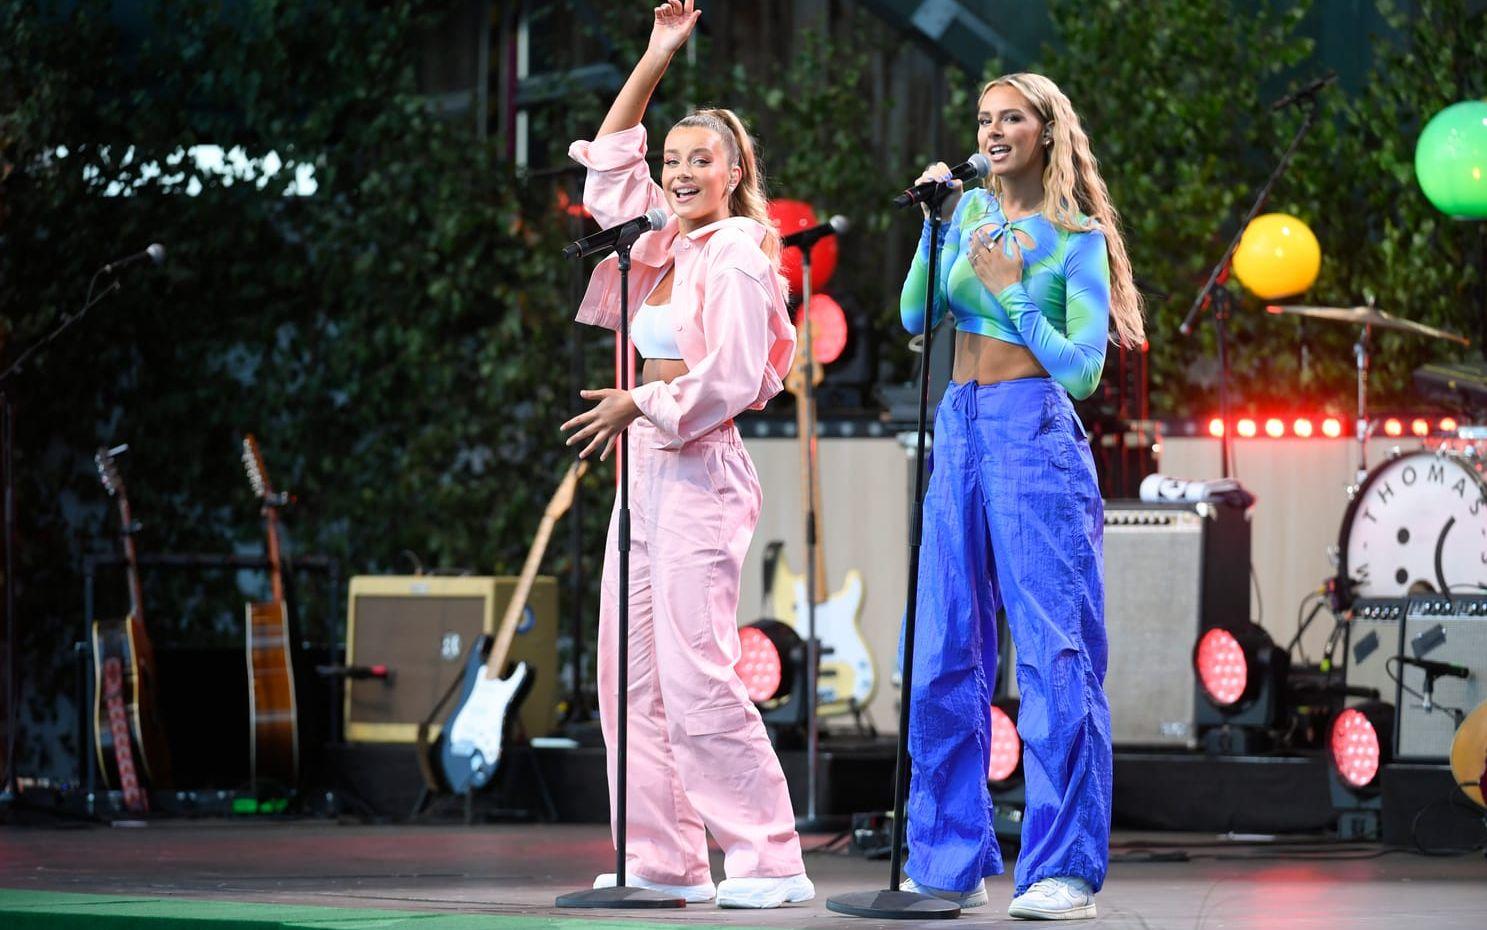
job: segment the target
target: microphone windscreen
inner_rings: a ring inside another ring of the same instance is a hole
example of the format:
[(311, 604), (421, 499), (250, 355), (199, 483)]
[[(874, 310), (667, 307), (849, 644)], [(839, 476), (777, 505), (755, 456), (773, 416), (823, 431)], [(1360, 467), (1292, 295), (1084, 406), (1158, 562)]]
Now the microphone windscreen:
[(831, 217), (828, 222), (835, 234), (840, 235), (845, 234), (850, 228), (850, 221), (845, 216), (838, 214)]
[(668, 220), (668, 214), (663, 210), (659, 208), (653, 208), (645, 214), (651, 231), (657, 231), (663, 229)]
[(165, 256), (165, 249), (163, 245), (159, 243), (152, 243), (145, 251), (153, 263), (158, 266), (163, 263)]
[(987, 156), (979, 152), (972, 155), (967, 159), (967, 163), (971, 165), (975, 172), (973, 176), (974, 179), (981, 179), (986, 177), (990, 172), (991, 168), (991, 164)]

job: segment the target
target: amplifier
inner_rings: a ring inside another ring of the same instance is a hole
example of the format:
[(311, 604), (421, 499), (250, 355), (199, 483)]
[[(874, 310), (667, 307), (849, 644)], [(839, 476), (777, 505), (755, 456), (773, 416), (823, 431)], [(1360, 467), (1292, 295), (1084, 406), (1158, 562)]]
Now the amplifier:
[(1110, 657), (1105, 686), (1112, 716), (1113, 742), (1121, 746), (1196, 746), (1201, 713), (1191, 653), (1201, 631), (1213, 626), (1236, 626), (1249, 621), (1250, 590), (1249, 585), (1250, 524), (1243, 509), (1211, 504), (1156, 504), (1124, 499), (1105, 502), (1104, 531), (1105, 618)]
[(1397, 756), (1403, 759), (1445, 762), (1458, 724), (1454, 711), (1468, 713), (1487, 698), (1487, 594), (1410, 596), (1406, 602), (1401, 655), (1468, 668), (1469, 678), (1442, 676), (1435, 678), (1430, 711), (1423, 708), (1423, 700), (1408, 692), (1425, 695), (1426, 674), (1423, 669), (1404, 663), (1395, 663), (1401, 687), (1397, 729)]
[[(346, 739), (352, 742), (414, 743), (418, 723), (424, 720), (460, 673), (467, 654), (481, 633), (493, 633), (517, 582), (515, 577), (421, 575), (417, 576), (358, 576), (351, 579), (348, 598), (347, 665), (386, 665), (391, 673), (388, 679), (349, 679), (346, 684), (344, 712)], [(510, 661), (526, 661), (536, 674), (518, 717), (529, 736), (548, 736), (556, 722), (557, 667), (556, 646), (557, 586), (552, 576), (537, 577), (512, 646)]]
[(1398, 707), (1398, 688), (1394, 658), (1400, 654), (1404, 626), (1405, 600), (1396, 598), (1357, 598), (1349, 608), (1351, 617), (1346, 628), (1347, 637), (1344, 679), (1347, 686), (1371, 688), (1378, 691), (1380, 700)]

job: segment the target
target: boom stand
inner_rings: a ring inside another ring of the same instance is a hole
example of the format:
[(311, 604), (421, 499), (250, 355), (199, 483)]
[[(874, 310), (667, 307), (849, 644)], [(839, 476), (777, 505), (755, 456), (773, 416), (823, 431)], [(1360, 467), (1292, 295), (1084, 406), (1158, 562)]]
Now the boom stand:
[[(618, 652), (617, 755), (615, 797), (616, 887), (588, 889), (559, 896), (554, 906), (566, 908), (650, 909), (685, 907), (683, 899), (647, 889), (626, 886), (626, 855), (629, 647), (629, 569), (630, 537), (628, 427), (621, 434), (618, 452), (620, 473), (619, 483), (618, 552)], [(620, 389), (629, 392), (632, 382), (633, 351), (629, 341), (629, 277), (633, 240), (619, 242), (616, 248), (620, 276)]]
[(929, 247), (923, 329), (924, 338), (918, 421), (914, 517), (912, 521), (905, 616), (904, 647), (892, 834), (890, 884), (886, 890), (850, 892), (828, 898), (828, 910), (851, 916), (881, 919), (946, 919), (959, 917), (961, 908), (954, 903), (930, 895), (901, 890), (906, 791), (909, 771), (908, 742), (912, 696), (918, 579), (922, 533), (929, 376), (942, 218), (939, 211), (948, 188), (940, 183), (928, 201), (931, 233)]

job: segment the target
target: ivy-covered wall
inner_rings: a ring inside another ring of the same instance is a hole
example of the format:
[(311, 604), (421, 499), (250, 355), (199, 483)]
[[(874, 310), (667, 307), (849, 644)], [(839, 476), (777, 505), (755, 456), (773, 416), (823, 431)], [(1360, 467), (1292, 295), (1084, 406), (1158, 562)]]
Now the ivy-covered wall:
[[(291, 523), (296, 549), (340, 558), (344, 574), (410, 570), (409, 550), (429, 566), (515, 572), (566, 457), (556, 427), (568, 413), (573, 358), (597, 384), (609, 370), (605, 337), (570, 325), (575, 274), (557, 255), (574, 222), (555, 208), (555, 186), (572, 178), (518, 173), (499, 146), (432, 114), (415, 81), (421, 33), (442, 8), (429, 0), (374, 4), (152, 0), (145, 35), (120, 33), (105, 1), (0, 0), (0, 302), (8, 359), (80, 304), (89, 276), (104, 262), (161, 240), (171, 253), (163, 269), (133, 268), (123, 287), (16, 380), (17, 579), (27, 737), (23, 771), (69, 771), (70, 645), (82, 629), (81, 556), (111, 547), (114, 519), (91, 468), (95, 447), (129, 441), (124, 467), (147, 551), (256, 551), (261, 534), (237, 457), (241, 431), (257, 432), (276, 481), (301, 497)], [(1175, 325), (1300, 116), (1270, 112), (1265, 91), (1311, 75), (1310, 5), (1055, 0), (1050, 6), (1058, 37), (1037, 66), (1063, 85), (1081, 112), (1126, 225), (1136, 272), (1150, 290), (1153, 409), (1166, 416), (1211, 410), (1215, 375), (1210, 332), (1180, 340)], [(705, 15), (695, 63), (679, 62), (662, 87), (649, 124), (658, 135), (693, 102), (733, 105), (756, 126), (774, 191), (854, 218), (835, 285), (876, 321), (885, 381), (909, 376), (893, 291), (917, 234), (917, 217), (890, 213), (884, 202), (929, 159), (970, 151), (978, 76), (942, 71), (864, 9), (841, 0), (829, 31), (785, 36), (769, 48), (719, 52)], [(1270, 205), (1306, 218), (1322, 242), (1323, 270), (1310, 302), (1350, 305), (1371, 296), (1392, 313), (1477, 335), (1481, 267), (1473, 256), (1482, 228), (1438, 217), (1412, 180), (1413, 141), (1427, 118), (1447, 104), (1486, 92), (1487, 26), (1460, 0), (1422, 0), (1403, 13), (1381, 3), (1389, 27), (1357, 92), (1328, 91), (1322, 117)], [(1297, 328), (1246, 298), (1235, 325), (1235, 379), (1241, 409), (1294, 403), (1350, 409), (1352, 332), (1310, 327), (1311, 368), (1299, 372)], [(241, 599), (259, 593), (259, 577), (150, 577), (148, 621), (162, 643), (230, 645), (240, 641)], [(1373, 383), (1382, 403), (1409, 403), (1409, 371), (1448, 347), (1381, 333)], [(599, 4), (600, 20), (574, 18), (572, 29), (603, 28), (613, 65), (626, 71), (644, 40), (649, 4)], [(240, 146), (253, 161), (276, 152), (285, 170), (269, 178), (262, 163), (235, 180), (167, 162), (183, 146)], [(608, 101), (576, 92), (570, 105), (536, 113), (532, 132), (557, 148), (594, 130)], [(588, 478), (581, 528), (596, 573), (610, 475)], [(315, 194), (284, 197), (286, 181), (301, 164), (314, 167)], [(118, 586), (103, 585), (101, 613), (123, 609)], [(557, 544), (546, 570), (567, 573), (567, 548)]]

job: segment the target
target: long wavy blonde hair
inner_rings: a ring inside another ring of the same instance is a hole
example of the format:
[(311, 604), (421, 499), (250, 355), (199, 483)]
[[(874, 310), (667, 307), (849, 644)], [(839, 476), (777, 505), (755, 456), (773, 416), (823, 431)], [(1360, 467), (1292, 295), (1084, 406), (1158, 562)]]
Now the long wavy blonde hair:
[(698, 109), (677, 123), (673, 128), (696, 127), (711, 129), (721, 138), (728, 151), (731, 163), (741, 167), (742, 178), (730, 196), (728, 205), (730, 215), (748, 217), (765, 226), (766, 232), (761, 248), (777, 268), (782, 251), (779, 232), (769, 214), (762, 166), (757, 156), (754, 143), (743, 122), (733, 111), (723, 108)]
[[(1011, 86), (1023, 94), (1032, 105), (1052, 142), (1045, 147), (1043, 216), (1056, 226), (1074, 232), (1090, 229), (1090, 219), (1098, 224), (1106, 238), (1111, 275), (1111, 311), (1116, 341), (1127, 347), (1139, 347), (1145, 343), (1144, 315), (1141, 295), (1135, 286), (1119, 220), (1086, 135), (1071, 102), (1051, 79), (1036, 73), (1023, 72), (1004, 75), (984, 85), (978, 101), (995, 86)], [(999, 181), (994, 175), (985, 182), (988, 189), (1001, 197)]]

